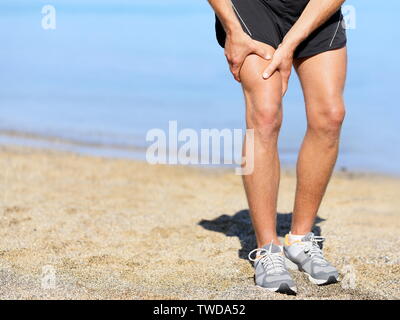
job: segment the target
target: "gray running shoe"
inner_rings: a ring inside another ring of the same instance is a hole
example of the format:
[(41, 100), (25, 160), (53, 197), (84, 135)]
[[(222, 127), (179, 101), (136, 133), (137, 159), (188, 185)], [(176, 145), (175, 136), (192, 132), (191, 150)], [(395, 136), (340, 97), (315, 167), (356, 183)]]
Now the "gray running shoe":
[(311, 232), (303, 237), (301, 241), (295, 241), (291, 244), (289, 240), (289, 235), (286, 235), (285, 239), (284, 252), (287, 258), (298, 266), (298, 270), (305, 272), (308, 276), (311, 282), (318, 285), (325, 285), (338, 282), (338, 270), (330, 264), (324, 257), (320, 245), (325, 239), (324, 237), (316, 236)]
[[(296, 286), (285, 266), (284, 256), (281, 248), (278, 246), (272, 243), (265, 246), (254, 250), (249, 253), (249, 260), (254, 261), (255, 275), (255, 281), (256, 285), (274, 292), (284, 293), (291, 295), (295, 295), (297, 291)], [(256, 258), (252, 258), (252, 254), (256, 254)]]

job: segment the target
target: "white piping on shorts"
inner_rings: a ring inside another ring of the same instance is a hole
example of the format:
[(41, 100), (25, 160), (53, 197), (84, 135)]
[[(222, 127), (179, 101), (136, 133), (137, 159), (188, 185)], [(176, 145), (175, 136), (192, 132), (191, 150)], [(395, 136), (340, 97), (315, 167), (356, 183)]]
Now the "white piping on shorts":
[(339, 27), (342, 21), (342, 17), (341, 17), (338, 23), (336, 30), (332, 39), (330, 43), (329, 47), (332, 47), (333, 42), (336, 36), (339, 29)]
[(240, 15), (234, 4), (232, 2), (232, 6), (234, 10), (245, 27), (250, 36), (252, 36), (252, 34), (247, 26)]

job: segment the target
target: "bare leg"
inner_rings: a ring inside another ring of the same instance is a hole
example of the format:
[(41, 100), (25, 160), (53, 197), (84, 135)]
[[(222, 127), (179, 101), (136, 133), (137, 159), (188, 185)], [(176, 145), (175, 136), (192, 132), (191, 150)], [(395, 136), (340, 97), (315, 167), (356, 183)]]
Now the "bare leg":
[[(241, 78), (246, 104), (246, 118), (247, 128), (254, 129), (254, 170), (252, 174), (243, 176), (243, 180), (251, 214), (252, 221), (256, 235), (258, 248), (274, 241), (275, 244), (280, 244), (276, 232), (276, 220), (277, 202), (280, 174), (280, 167), (277, 146), (278, 135), (282, 120), (281, 78), (278, 72), (268, 80), (262, 80), (262, 73), (269, 62), (255, 55), (250, 55), (245, 61), (241, 71)], [(244, 155), (247, 156), (244, 149)]]
[(345, 114), (343, 95), (346, 73), (347, 55), (346, 48), (330, 51), (312, 57), (295, 61), (295, 66), (302, 85), (305, 100), (308, 125), (307, 130), (299, 155), (297, 165), (297, 185), (293, 215), (292, 234), (305, 234), (311, 231), (318, 211), (337, 159), (341, 127)]

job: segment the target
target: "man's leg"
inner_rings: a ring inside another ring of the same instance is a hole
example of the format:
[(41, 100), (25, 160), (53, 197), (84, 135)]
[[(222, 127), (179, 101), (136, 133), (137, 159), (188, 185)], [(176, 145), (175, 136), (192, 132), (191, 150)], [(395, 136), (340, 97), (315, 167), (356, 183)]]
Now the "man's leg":
[[(277, 148), (277, 141), (282, 118), (281, 78), (278, 72), (268, 80), (262, 79), (262, 73), (269, 62), (255, 55), (250, 55), (245, 61), (240, 73), (246, 104), (246, 123), (248, 129), (254, 129), (254, 170), (252, 174), (243, 176), (244, 184), (249, 205), (253, 225), (256, 235), (258, 248), (260, 248), (269, 243), (273, 240), (275, 244), (279, 244), (276, 232), (276, 220), (277, 202), (280, 174), (280, 169), (279, 158)], [(270, 52), (274, 52), (273, 47), (269, 47)], [(247, 158), (252, 155), (246, 155), (244, 149), (244, 154)]]
[(330, 51), (315, 56), (295, 61), (295, 67), (300, 79), (305, 99), (308, 127), (299, 155), (297, 165), (297, 185), (293, 215), (293, 220), (291, 232), (295, 235), (304, 235), (311, 231), (320, 205), (337, 159), (341, 127), (345, 114), (343, 93), (346, 75), (347, 55), (346, 48)]

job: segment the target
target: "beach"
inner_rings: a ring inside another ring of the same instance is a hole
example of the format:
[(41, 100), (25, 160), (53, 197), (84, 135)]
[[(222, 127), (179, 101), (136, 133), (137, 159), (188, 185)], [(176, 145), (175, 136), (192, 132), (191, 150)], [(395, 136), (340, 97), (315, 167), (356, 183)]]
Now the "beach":
[[(146, 150), (149, 145), (146, 140), (147, 134), (152, 129), (168, 130), (169, 121), (177, 121), (178, 129), (190, 128), (199, 133), (203, 129), (245, 129), (244, 103), (241, 88), (231, 76), (224, 54), (215, 37), (215, 16), (207, 1), (165, 0), (103, 0), (99, 2), (84, 0), (58, 0), (54, 7), (60, 21), (55, 30), (44, 30), (41, 25), (43, 3), (24, 0), (2, 0), (0, 4), (0, 32), (3, 42), (0, 82), (0, 143), (12, 134), (20, 138), (18, 143), (30, 146), (54, 140), (87, 146), (107, 146), (113, 148), (108, 153), (125, 157), (137, 157), (135, 149)], [(345, 4), (354, 6), (357, 14), (356, 29), (347, 29), (349, 58), (345, 95), (347, 113), (342, 133), (340, 156), (337, 165), (349, 169), (400, 175), (400, 148), (392, 147), (400, 145), (398, 126), (400, 111), (397, 94), (400, 69), (397, 54), (399, 47), (400, 29), (393, 26), (400, 9), (400, 2), (383, 3), (376, 7), (376, 1), (368, 0), (361, 1), (349, 0)], [(283, 121), (279, 145), (283, 165), (294, 166), (306, 127), (306, 118), (301, 85), (293, 71), (283, 105)], [(372, 39), (378, 39), (385, 44), (386, 51), (377, 46), (365, 50), (365, 44)], [(372, 74), (366, 66), (376, 65), (376, 57), (380, 57), (379, 70)], [(380, 29), (368, 22), (378, 19)], [(376, 81), (377, 77), (384, 77), (387, 81)], [(160, 38), (160, 29), (166, 35)], [(29, 49), (29, 60), (25, 55)]]
[[(59, 0), (52, 5), (24, 0), (3, 0), (0, 5), (0, 31), (3, 41), (0, 82), (0, 299), (400, 299), (400, 149), (398, 91), (400, 68), (397, 57), (399, 28), (394, 27), (400, 3), (386, 3), (346, 1), (343, 20), (348, 27), (348, 72), (345, 91), (346, 117), (341, 135), (341, 146), (336, 168), (313, 231), (325, 237), (324, 250), (326, 257), (340, 270), (342, 282), (324, 287), (316, 287), (298, 270), (290, 270), (299, 290), (297, 297), (271, 293), (254, 285), (253, 268), (246, 256), (256, 246), (241, 178), (220, 154), (220, 167), (150, 165), (145, 161), (154, 131), (166, 133), (167, 151), (187, 144), (170, 130), (170, 123), (176, 123), (177, 132), (201, 136), (203, 130), (224, 130), (233, 133), (246, 127), (244, 102), (240, 85), (233, 80), (223, 52), (215, 37), (215, 13), (206, 1), (118, 0)], [(282, 169), (277, 221), (280, 239), (289, 233), (296, 181), (294, 168), (307, 125), (301, 84), (293, 71), (283, 103), (283, 122), (278, 145)], [(241, 143), (233, 143), (232, 157), (241, 156)], [(364, 46), (371, 39), (379, 39), (383, 46)], [(379, 68), (371, 72), (369, 66), (378, 64)], [(380, 28), (369, 21), (378, 21)]]
[[(303, 273), (291, 269), (299, 294), (295, 297), (271, 293), (254, 285), (252, 266), (246, 258), (247, 254), (255, 245), (241, 180), (231, 169), (211, 169), (175, 166), (152, 166), (142, 161), (96, 157), (64, 152), (3, 145), (0, 149), (0, 200), (0, 299), (400, 299), (400, 258), (398, 254), (400, 219), (400, 179), (382, 175), (350, 172), (335, 172), (317, 220), (315, 231), (328, 238), (323, 246), (326, 257), (347, 277), (346, 272), (351, 269), (354, 285), (346, 286), (346, 282), (320, 287), (311, 284)], [(282, 172), (278, 212), (278, 233), (282, 236), (289, 230), (295, 185), (294, 171), (286, 170)], [(49, 269), (55, 275), (52, 283), (45, 282)]]

